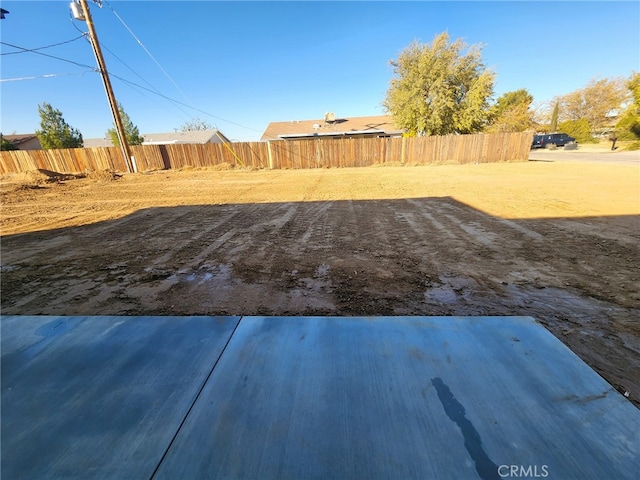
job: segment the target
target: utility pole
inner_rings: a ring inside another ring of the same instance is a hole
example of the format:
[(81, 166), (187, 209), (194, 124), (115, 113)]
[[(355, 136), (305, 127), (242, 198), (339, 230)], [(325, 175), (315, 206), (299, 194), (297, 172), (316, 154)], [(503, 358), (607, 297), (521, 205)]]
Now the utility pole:
[(124, 128), (110, 81), (102, 53), (99, 44), (88, 5), (86, 0), (79, 0), (89, 31), (91, 43), (100, 71), (109, 103), (113, 116), (120, 145), (121, 150), (124, 157), (126, 167), (128, 172), (134, 172), (137, 170), (132, 159)]

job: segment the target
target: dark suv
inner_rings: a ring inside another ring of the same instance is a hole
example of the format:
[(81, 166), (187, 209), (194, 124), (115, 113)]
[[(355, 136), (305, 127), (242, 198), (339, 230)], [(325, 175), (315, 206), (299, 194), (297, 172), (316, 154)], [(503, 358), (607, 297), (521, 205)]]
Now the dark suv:
[(531, 148), (553, 148), (570, 144), (575, 143), (575, 138), (571, 137), (564, 133), (552, 133), (554, 134), (534, 135), (532, 144)]

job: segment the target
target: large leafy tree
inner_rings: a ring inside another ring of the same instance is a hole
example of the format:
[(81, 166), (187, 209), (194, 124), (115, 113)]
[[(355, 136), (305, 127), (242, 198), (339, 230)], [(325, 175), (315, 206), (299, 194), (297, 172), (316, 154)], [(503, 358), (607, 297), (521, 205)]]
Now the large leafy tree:
[(493, 132), (520, 132), (525, 131), (531, 128), (533, 123), (533, 113), (530, 109), (533, 98), (526, 89), (522, 89), (505, 93), (499, 97), (496, 103), (491, 110), (491, 124), (486, 131)]
[(83, 146), (83, 139), (82, 135), (78, 130), (71, 127), (64, 119), (60, 110), (54, 108), (49, 104), (43, 101), (43, 104), (38, 106), (38, 109), (41, 120), (40, 125), (40, 130), (35, 131), (37, 136), (43, 149), (74, 148), (79, 148)]
[(616, 126), (618, 132), (618, 136), (622, 139), (631, 140), (635, 140), (640, 139), (640, 73), (633, 73), (627, 83), (627, 86), (631, 94), (632, 100), (621, 116)]
[(448, 34), (444, 32), (435, 37), (431, 43), (425, 44), (414, 42), (401, 52), (397, 59), (391, 61), (395, 76), (391, 81), (383, 105), (394, 118), (397, 124), (406, 129), (409, 135), (441, 135), (453, 133), (471, 133), (480, 131), (485, 127), (489, 112), (489, 101), (493, 93), (494, 73), (485, 69), (481, 59), (481, 46), (475, 45), (469, 47), (460, 39), (451, 42)]
[(583, 88), (557, 98), (559, 105), (561, 121), (586, 119), (592, 129), (600, 129), (609, 123), (608, 114), (620, 108), (628, 94), (623, 80), (619, 78), (612, 79), (606, 78), (600, 79), (594, 78)]
[[(140, 135), (138, 127), (134, 124), (120, 103), (118, 103), (118, 108), (128, 145), (141, 145), (144, 140), (144, 138)], [(107, 131), (107, 136), (111, 139), (114, 146), (119, 146), (120, 142), (118, 136), (115, 126)]]
[(550, 126), (549, 128), (550, 132), (557, 132), (558, 130), (559, 108), (559, 102), (556, 102), (551, 116)]

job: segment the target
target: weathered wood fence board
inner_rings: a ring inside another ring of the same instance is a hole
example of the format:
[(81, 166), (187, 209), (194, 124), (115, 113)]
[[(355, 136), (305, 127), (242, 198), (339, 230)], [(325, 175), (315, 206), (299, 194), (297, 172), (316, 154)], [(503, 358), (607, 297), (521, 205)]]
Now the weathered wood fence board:
[[(458, 164), (527, 161), (532, 139), (532, 132), (487, 134), (434, 136), (407, 138), (361, 138), (315, 139), (295, 141), (243, 142), (224, 144), (179, 144), (132, 146), (131, 152), (139, 171), (193, 167), (207, 167), (226, 164), (236, 167), (283, 169), (297, 169), (343, 167), (361, 167), (386, 164), (426, 165), (431, 164), (454, 163)], [(63, 173), (106, 170), (127, 171), (120, 149), (116, 147), (18, 151), (0, 151), (0, 174), (23, 172), (41, 169)]]

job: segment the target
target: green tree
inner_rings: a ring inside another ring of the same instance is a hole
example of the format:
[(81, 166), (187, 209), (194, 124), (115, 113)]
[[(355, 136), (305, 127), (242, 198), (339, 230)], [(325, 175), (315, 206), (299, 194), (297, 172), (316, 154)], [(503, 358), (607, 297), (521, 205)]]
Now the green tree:
[(36, 131), (37, 136), (43, 149), (75, 148), (79, 148), (83, 146), (83, 139), (82, 135), (78, 130), (71, 127), (64, 119), (60, 110), (54, 108), (49, 104), (43, 101), (43, 104), (38, 106), (38, 109), (41, 120), (40, 124), (41, 129)]
[(489, 114), (489, 101), (493, 93), (494, 74), (486, 69), (481, 60), (481, 46), (474, 45), (466, 49), (466, 45), (461, 39), (451, 42), (447, 33), (443, 32), (435, 37), (431, 43), (425, 44), (414, 42), (401, 52), (398, 59), (391, 61), (395, 76), (391, 81), (383, 105), (394, 118), (397, 124), (407, 130), (408, 135), (441, 135), (453, 133), (471, 133), (481, 131), (486, 125)]
[(567, 120), (559, 124), (559, 130), (575, 138), (577, 143), (594, 143), (598, 141), (591, 135), (591, 127), (589, 123), (585, 118), (583, 118), (576, 120)]
[(585, 87), (558, 98), (561, 113), (560, 120), (573, 120), (586, 119), (593, 129), (600, 129), (607, 125), (609, 120), (607, 115), (612, 111), (620, 109), (627, 96), (627, 92), (623, 80), (618, 78), (614, 79), (603, 78), (605, 79), (592, 79)]
[(533, 98), (526, 89), (522, 89), (505, 93), (499, 97), (496, 103), (491, 110), (491, 124), (487, 129), (488, 132), (520, 132), (525, 131), (531, 128), (533, 124), (533, 114), (530, 109)]
[(559, 111), (559, 102), (556, 102), (552, 113), (550, 125), (550, 132), (557, 132), (558, 127)]
[(183, 124), (180, 128), (182, 132), (193, 131), (210, 130), (216, 128), (212, 124), (205, 120), (203, 120), (198, 117), (194, 117), (188, 121)]
[(18, 146), (17, 148), (13, 143), (9, 141), (0, 133), (0, 151), (7, 151), (18, 150)]
[[(144, 138), (140, 135), (138, 127), (134, 125), (127, 113), (123, 109), (122, 105), (118, 102), (118, 108), (127, 141), (130, 146), (137, 145), (141, 145), (144, 140)], [(108, 137), (111, 139), (114, 146), (119, 146), (120, 143), (115, 126), (106, 132)]]
[(617, 135), (620, 139), (627, 140), (636, 140), (640, 139), (640, 73), (634, 73), (631, 76), (627, 83), (627, 86), (630, 92), (632, 100), (621, 116), (616, 126)]

